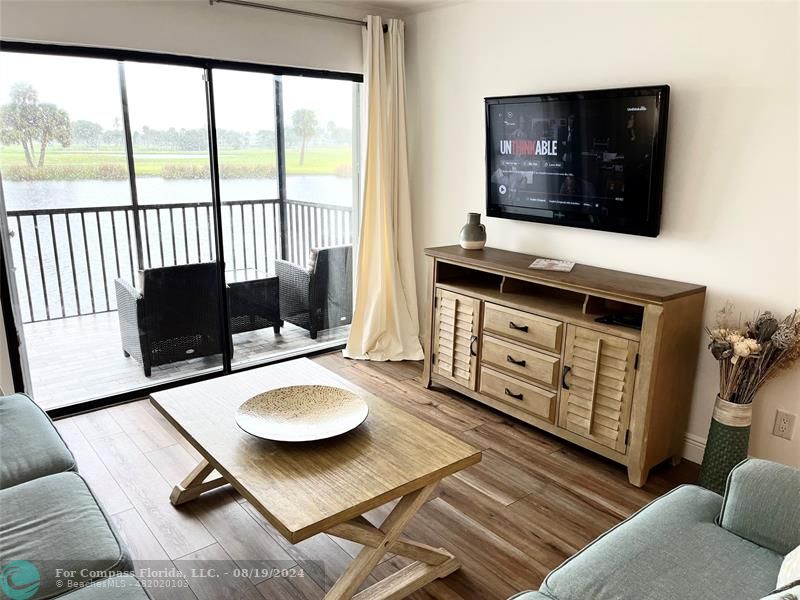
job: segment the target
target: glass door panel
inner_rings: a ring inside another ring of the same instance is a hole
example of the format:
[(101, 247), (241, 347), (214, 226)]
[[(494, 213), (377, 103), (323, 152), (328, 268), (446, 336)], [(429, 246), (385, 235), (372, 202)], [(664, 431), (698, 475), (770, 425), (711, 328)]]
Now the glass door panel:
[[(39, 406), (49, 409), (115, 395), (222, 366), (218, 300), (210, 284), (200, 285), (208, 273), (178, 273), (172, 279), (149, 268), (207, 262), (215, 273), (210, 184), (194, 171), (190, 180), (192, 209), (175, 208), (188, 194), (180, 182), (183, 172), (170, 166), (208, 162), (205, 93), (201, 70), (166, 67), (150, 70), (148, 65), (129, 65), (128, 105), (135, 114), (136, 187), (131, 185), (126, 144), (126, 121), (120, 63), (110, 60), (0, 52), (0, 170), (2, 174), (10, 255), (7, 263), (17, 291), (15, 316), (23, 334), (30, 391)], [(191, 137), (191, 149), (173, 146)], [(203, 328), (186, 324), (191, 321), (203, 321)], [(186, 153), (192, 153), (192, 161), (180, 162)]]
[[(214, 70), (214, 91), (222, 183), (222, 203), (229, 313), (233, 340), (232, 366), (241, 366), (285, 356), (301, 354), (342, 343), (348, 333), (352, 309), (352, 231), (353, 179), (352, 175), (354, 84), (308, 77), (285, 77), (276, 79), (263, 74)], [(271, 178), (273, 164), (279, 168), (284, 163), (286, 187), (283, 198), (278, 178)], [(266, 174), (258, 179), (248, 175), (233, 185), (235, 173), (243, 171)], [(275, 147), (280, 137), (274, 133), (283, 126), (284, 147)], [(276, 112), (276, 98), (287, 108)], [(308, 259), (313, 249), (317, 260), (312, 264)], [(229, 142), (220, 140), (223, 131)]]
[(357, 162), (358, 149), (357, 136), (359, 84), (344, 81), (306, 77), (284, 77), (282, 85), (285, 129), (286, 161), (286, 228), (291, 234), (287, 235), (286, 254), (295, 273), (312, 272), (308, 313), (293, 306), (288, 308), (285, 320), (307, 330), (307, 345), (343, 343), (349, 334), (353, 306), (354, 216), (358, 193), (358, 180), (353, 167)]
[[(0, 165), (5, 223), (3, 237), (15, 320), (24, 342), (21, 360), (28, 390), (43, 408), (52, 409), (125, 394), (204, 373), (226, 371), (222, 352), (232, 348), (233, 368), (340, 345), (347, 337), (352, 314), (353, 213), (358, 191), (356, 165), (359, 84), (311, 77), (280, 77), (260, 72), (214, 69), (207, 83), (204, 68), (2, 51), (0, 55)], [(210, 148), (207, 89), (214, 92), (216, 148)], [(210, 169), (213, 158), (219, 166), (218, 206)], [(228, 314), (222, 316), (222, 298), (227, 298)]]
[(116, 381), (110, 381), (108, 363), (123, 362), (116, 315), (115, 278), (131, 278), (136, 269), (131, 204), (117, 66), (113, 61), (2, 52), (0, 56), (0, 143), (0, 161), (11, 255), (8, 275), (16, 278), (17, 321), (22, 330), (33, 397), (44, 408), (49, 409), (121, 390)]
[(150, 365), (144, 359), (143, 370), (152, 383), (223, 369), (223, 346), (228, 343), (223, 334), (218, 265), (216, 254), (216, 229), (211, 180), (205, 81), (202, 68), (126, 62), (124, 67), (137, 195), (142, 268), (133, 284), (136, 293), (144, 296), (146, 335), (151, 346)]
[(241, 365), (268, 358), (277, 351), (280, 334), (279, 293), (274, 261), (281, 256), (281, 211), (278, 177), (277, 138), (275, 103), (275, 79), (270, 74), (215, 69), (213, 73), (220, 179), (222, 225), (229, 313), (233, 344), (233, 363)]
[(353, 126), (357, 84), (351, 82), (303, 77), (283, 77), (286, 161), (287, 215), (290, 231), (298, 231), (291, 239), (287, 249), (288, 259), (300, 265), (306, 266), (311, 248), (353, 244), (352, 216), (357, 185), (353, 173), (354, 133)]
[(141, 227), (144, 235), (144, 267), (154, 267), (215, 261), (212, 196), (205, 91), (202, 69), (157, 64), (125, 63), (125, 71)]

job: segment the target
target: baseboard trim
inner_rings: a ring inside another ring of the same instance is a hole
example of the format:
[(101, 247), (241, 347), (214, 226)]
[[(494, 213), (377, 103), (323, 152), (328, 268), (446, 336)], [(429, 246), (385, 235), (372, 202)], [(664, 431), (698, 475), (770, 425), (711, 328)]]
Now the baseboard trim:
[(690, 433), (686, 433), (683, 451), (683, 457), (688, 460), (695, 463), (700, 464), (702, 461), (707, 439)]

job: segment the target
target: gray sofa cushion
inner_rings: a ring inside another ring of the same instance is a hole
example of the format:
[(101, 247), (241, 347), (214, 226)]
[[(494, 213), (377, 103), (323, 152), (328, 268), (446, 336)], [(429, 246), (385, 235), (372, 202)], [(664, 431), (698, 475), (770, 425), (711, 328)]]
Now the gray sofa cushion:
[(742, 537), (781, 554), (787, 554), (800, 544), (800, 469), (760, 459), (749, 459), (739, 464), (731, 473), (727, 482), (722, 511), (719, 520), (721, 526)]
[(12, 561), (29, 561), (38, 569), (40, 580), (39, 592), (33, 598), (40, 599), (49, 598), (64, 592), (67, 585), (57, 586), (59, 575), (57, 569), (76, 572), (76, 576), (70, 580), (87, 582), (121, 570), (132, 570), (132, 565), (116, 534), (84, 480), (77, 473), (61, 473), (40, 478), (0, 491), (0, 564), (4, 565)]
[(0, 397), (0, 490), (44, 476), (76, 469), (76, 464), (73, 456), (61, 438), (50, 419), (26, 394), (16, 394), (9, 396)]
[(760, 598), (773, 590), (782, 559), (781, 555), (732, 534), (713, 522), (720, 512), (722, 499), (719, 495), (695, 486), (682, 486), (649, 504), (633, 516), (603, 535), (548, 575), (540, 591), (559, 600), (608, 600), (615, 599), (658, 600), (685, 600), (689, 598), (723, 598), (727, 600)]
[(507, 600), (553, 600), (548, 596), (544, 595), (542, 592), (536, 591), (526, 591), (515, 595)]
[(60, 597), (60, 600), (107, 600), (112, 597), (115, 600), (146, 600), (150, 597), (142, 586), (133, 576), (125, 574), (98, 581), (87, 586), (68, 593)]

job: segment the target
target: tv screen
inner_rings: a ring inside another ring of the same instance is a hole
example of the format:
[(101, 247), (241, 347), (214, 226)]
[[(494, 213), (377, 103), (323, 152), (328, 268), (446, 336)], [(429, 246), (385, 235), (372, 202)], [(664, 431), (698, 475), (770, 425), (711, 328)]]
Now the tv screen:
[(487, 154), (487, 216), (565, 225), (656, 237), (659, 233), (669, 91), (669, 86), (663, 86), (490, 98), (486, 98)]

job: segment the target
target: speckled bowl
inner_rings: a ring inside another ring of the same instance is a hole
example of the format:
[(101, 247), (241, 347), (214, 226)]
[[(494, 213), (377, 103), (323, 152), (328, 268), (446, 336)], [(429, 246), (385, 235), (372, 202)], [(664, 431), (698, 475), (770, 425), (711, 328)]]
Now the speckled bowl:
[(358, 427), (368, 416), (368, 406), (364, 400), (356, 394), (346, 389), (321, 385), (299, 385), (275, 389), (252, 397), (239, 407), (236, 414), (236, 424), (247, 433), (260, 438), (274, 441), (295, 442), (303, 442), (325, 439), (340, 435)]

